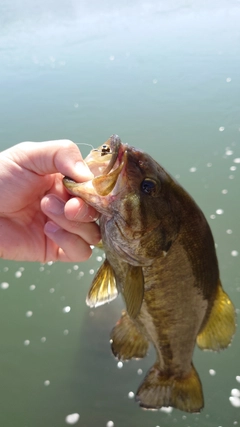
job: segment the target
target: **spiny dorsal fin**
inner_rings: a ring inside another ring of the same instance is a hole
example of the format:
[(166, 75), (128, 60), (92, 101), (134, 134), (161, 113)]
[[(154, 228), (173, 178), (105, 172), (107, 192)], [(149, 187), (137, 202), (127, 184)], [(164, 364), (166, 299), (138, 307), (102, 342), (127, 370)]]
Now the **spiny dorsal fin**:
[(118, 293), (114, 274), (113, 270), (110, 264), (107, 259), (106, 259), (102, 265), (97, 272), (87, 296), (86, 301), (87, 305), (91, 307), (96, 307), (108, 303), (117, 297)]
[(219, 281), (216, 298), (215, 300), (208, 320), (202, 331), (199, 334), (197, 338), (197, 344), (201, 349), (205, 349), (217, 351), (221, 349), (225, 348), (230, 344), (236, 329), (236, 316), (233, 304), (226, 293), (222, 290), (221, 282)]
[(144, 292), (144, 279), (143, 275), (142, 268), (137, 266), (128, 265), (128, 270), (125, 283), (124, 284), (124, 288), (123, 293), (126, 305), (127, 312), (131, 318), (136, 318), (141, 308)]

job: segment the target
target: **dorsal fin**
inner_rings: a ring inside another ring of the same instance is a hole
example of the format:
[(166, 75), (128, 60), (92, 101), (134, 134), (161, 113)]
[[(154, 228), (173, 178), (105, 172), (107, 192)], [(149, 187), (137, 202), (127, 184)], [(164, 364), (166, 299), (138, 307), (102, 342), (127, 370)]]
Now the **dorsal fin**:
[(208, 320), (202, 331), (198, 334), (197, 341), (198, 346), (202, 349), (205, 349), (217, 351), (225, 348), (230, 344), (236, 329), (236, 316), (234, 307), (232, 303), (227, 294), (223, 291), (220, 280), (219, 281), (216, 298), (215, 300)]
[(116, 286), (116, 282), (113, 270), (108, 260), (106, 259), (96, 274), (89, 291), (86, 300), (87, 305), (91, 307), (96, 307), (108, 303), (117, 297), (118, 291)]

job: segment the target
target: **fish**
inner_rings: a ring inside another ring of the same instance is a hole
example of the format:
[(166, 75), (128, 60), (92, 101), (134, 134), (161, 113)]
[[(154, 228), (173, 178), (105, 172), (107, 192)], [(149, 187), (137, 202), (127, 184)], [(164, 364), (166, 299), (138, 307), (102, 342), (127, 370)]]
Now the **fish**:
[(63, 177), (63, 184), (71, 195), (80, 197), (101, 213), (99, 222), (105, 258), (104, 262), (97, 272), (86, 298), (88, 306), (95, 307), (108, 303), (122, 293), (126, 308), (110, 334), (111, 348), (114, 356), (120, 360), (139, 359), (147, 355), (151, 343), (154, 347), (156, 352), (156, 361), (146, 374), (135, 395), (136, 400), (143, 409), (157, 409), (170, 406), (189, 413), (199, 412), (204, 406), (203, 392), (200, 378), (193, 364), (193, 352), (196, 345), (203, 350), (219, 351), (229, 346), (235, 333), (236, 321), (234, 305), (222, 287), (213, 236), (205, 216), (194, 200), (172, 176), (149, 155), (143, 151), (122, 142), (118, 135), (112, 135), (104, 144), (90, 152), (85, 161), (94, 175), (94, 179), (79, 184), (68, 177)]

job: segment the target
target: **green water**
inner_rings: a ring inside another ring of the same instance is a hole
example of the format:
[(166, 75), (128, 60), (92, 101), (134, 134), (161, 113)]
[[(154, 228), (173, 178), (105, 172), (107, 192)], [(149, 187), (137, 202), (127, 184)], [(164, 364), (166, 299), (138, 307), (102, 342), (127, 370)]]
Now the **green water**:
[[(66, 1), (2, 0), (0, 4), (0, 139), (1, 149), (25, 140), (35, 141), (68, 138), (78, 143), (89, 143), (98, 146), (113, 133), (119, 134), (123, 141), (146, 150), (176, 177), (201, 206), (212, 228), (217, 245), (222, 281), (239, 312), (240, 308), (240, 285), (239, 164), (233, 161), (240, 158), (240, 5), (238, 0), (204, 2), (189, 0), (120, 2)], [(189, 415), (173, 409), (172, 413), (142, 411), (128, 393), (135, 392), (154, 359), (154, 351), (143, 361), (132, 361), (120, 367), (110, 353), (109, 332), (119, 316), (122, 305), (121, 299), (93, 311), (85, 306), (85, 297), (93, 276), (100, 263), (97, 259), (101, 254), (95, 250), (91, 260), (82, 264), (43, 265), (0, 261), (0, 283), (9, 283), (8, 289), (0, 289), (0, 323), (1, 339), (0, 362), (0, 425), (4, 427), (62, 427), (68, 425), (66, 419), (69, 414), (77, 413), (81, 416), (75, 425), (87, 427), (114, 427), (126, 427), (187, 426), (228, 427), (240, 424), (240, 408), (232, 405), (229, 398), (233, 389), (240, 389), (240, 350), (239, 329), (230, 348), (218, 354), (195, 351), (194, 362), (203, 383), (205, 407), (201, 414)], [(85, 156), (88, 150), (84, 145), (82, 151)]]

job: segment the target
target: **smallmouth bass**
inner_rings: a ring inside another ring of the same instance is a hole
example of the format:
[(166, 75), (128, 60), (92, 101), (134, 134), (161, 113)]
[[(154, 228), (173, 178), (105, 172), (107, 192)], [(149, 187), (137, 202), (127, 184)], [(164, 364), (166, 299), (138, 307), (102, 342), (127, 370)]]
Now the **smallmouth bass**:
[(113, 354), (120, 359), (143, 358), (147, 353), (150, 342), (154, 345), (156, 352), (156, 362), (150, 369), (136, 394), (136, 399), (143, 408), (158, 409), (164, 406), (171, 406), (186, 412), (198, 412), (204, 407), (204, 402), (201, 382), (192, 361), (193, 352), (196, 342), (199, 348), (218, 351), (229, 346), (235, 331), (235, 311), (232, 303), (222, 287), (219, 275), (218, 263), (212, 233), (203, 213), (188, 193), (152, 158), (142, 151), (123, 143), (117, 135), (113, 135), (107, 142), (97, 149), (91, 151), (85, 160), (94, 175), (94, 180), (78, 184), (66, 176), (63, 180), (64, 185), (72, 195), (80, 197), (99, 211), (103, 247), (107, 257), (96, 274), (87, 297), (87, 304), (92, 307), (107, 303), (122, 293), (126, 306), (126, 310), (111, 332), (111, 345)]

